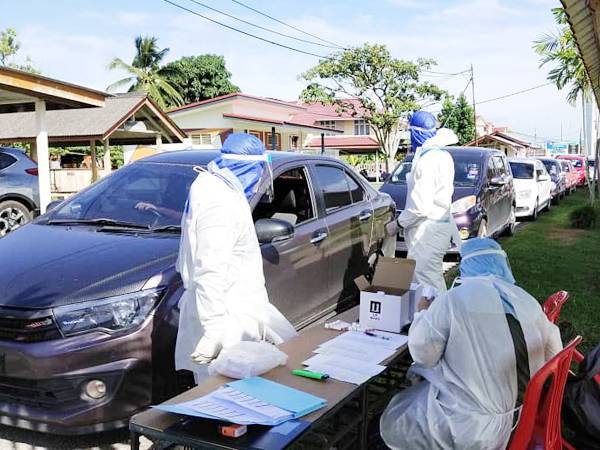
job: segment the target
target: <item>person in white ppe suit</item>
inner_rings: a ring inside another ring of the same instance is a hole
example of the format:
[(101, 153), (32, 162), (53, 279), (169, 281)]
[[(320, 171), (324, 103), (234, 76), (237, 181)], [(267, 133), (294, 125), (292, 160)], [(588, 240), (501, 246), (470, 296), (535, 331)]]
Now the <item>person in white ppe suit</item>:
[(295, 330), (282, 314), (269, 302), (264, 279), (262, 258), (248, 201), (255, 193), (269, 162), (263, 143), (255, 137), (244, 133), (233, 133), (224, 142), (220, 157), (210, 163), (206, 170), (198, 168), (199, 174), (191, 187), (182, 221), (182, 234), (177, 265), (185, 290), (180, 302), (180, 314), (175, 356), (176, 370), (192, 370), (197, 383), (208, 376), (207, 365), (221, 350), (244, 340), (266, 340), (276, 345), (294, 336)]
[(460, 284), (435, 299), (428, 308), (417, 313), (409, 331), (409, 349), (415, 363), (410, 370), (425, 380), (395, 395), (380, 419), (381, 435), (387, 445), (394, 449), (478, 449), (485, 450), (504, 449), (508, 444), (512, 430), (516, 424), (527, 382), (548, 360), (561, 350), (562, 346), (558, 328), (547, 319), (539, 303), (524, 290), (516, 286), (505, 254), (494, 240), (484, 238), (476, 238), (463, 243)]
[(407, 247), (407, 257), (416, 261), (414, 280), (424, 286), (434, 287), (439, 293), (447, 290), (443, 276), (443, 259), (453, 239), (455, 245), (460, 246), (461, 242), (451, 211), (452, 197), (454, 190), (454, 164), (452, 155), (441, 147), (457, 143), (457, 138), (452, 130), (442, 128), (432, 137), (426, 140), (421, 147), (417, 149), (412, 164), (411, 172), (407, 176), (407, 195), (406, 206), (398, 218), (398, 223), (404, 230), (404, 236)]

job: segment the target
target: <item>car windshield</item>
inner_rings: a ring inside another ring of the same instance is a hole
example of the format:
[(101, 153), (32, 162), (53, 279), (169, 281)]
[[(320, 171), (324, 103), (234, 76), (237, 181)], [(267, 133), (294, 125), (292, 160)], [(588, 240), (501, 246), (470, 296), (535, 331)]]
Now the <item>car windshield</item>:
[(572, 164), (575, 168), (582, 168), (583, 166), (583, 164), (581, 160), (579, 159), (573, 159), (571, 160), (570, 160)]
[(49, 223), (74, 222), (87, 222), (104, 220), (108, 223), (112, 222), (152, 228), (158, 227), (179, 226), (189, 190), (197, 175), (192, 166), (174, 164), (136, 163), (124, 167), (110, 176), (103, 179), (66, 202), (50, 214)]
[(534, 179), (534, 168), (533, 164), (516, 162), (510, 162), (510, 165), (513, 176), (516, 179)]
[(555, 176), (559, 174), (559, 166), (557, 162), (553, 161), (544, 160), (542, 161), (550, 175), (554, 175)]
[[(455, 172), (454, 181), (455, 186), (474, 186), (479, 182), (481, 171), (481, 164), (479, 158), (466, 154), (452, 154), (454, 162), (454, 168)], [(391, 179), (391, 183), (400, 184), (406, 184), (406, 177), (412, 167), (412, 155), (398, 166), (392, 175)]]

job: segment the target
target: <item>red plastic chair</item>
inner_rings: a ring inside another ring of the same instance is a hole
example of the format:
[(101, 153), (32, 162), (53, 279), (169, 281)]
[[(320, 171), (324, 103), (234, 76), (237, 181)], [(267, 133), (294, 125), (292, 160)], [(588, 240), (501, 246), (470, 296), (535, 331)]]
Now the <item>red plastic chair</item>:
[[(524, 396), (523, 406), (518, 424), (508, 448), (510, 450), (531, 450), (535, 449), (552, 450), (573, 449), (571, 445), (564, 441), (561, 434), (561, 409), (564, 390), (571, 362), (575, 348), (582, 340), (581, 336), (577, 336), (560, 352), (549, 361), (532, 377), (527, 386)], [(545, 388), (547, 381), (549, 385)]]
[(561, 311), (563, 305), (569, 298), (569, 293), (566, 291), (558, 291), (552, 295), (544, 302), (543, 307), (543, 311), (547, 315), (549, 322), (556, 323)]

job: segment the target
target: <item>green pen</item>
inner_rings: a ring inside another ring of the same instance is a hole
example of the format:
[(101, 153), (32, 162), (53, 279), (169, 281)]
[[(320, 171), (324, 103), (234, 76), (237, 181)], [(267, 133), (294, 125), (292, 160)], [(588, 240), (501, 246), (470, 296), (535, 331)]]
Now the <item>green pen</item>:
[(327, 380), (329, 377), (329, 375), (310, 371), (309, 370), (295, 369), (291, 371), (293, 375), (319, 380)]

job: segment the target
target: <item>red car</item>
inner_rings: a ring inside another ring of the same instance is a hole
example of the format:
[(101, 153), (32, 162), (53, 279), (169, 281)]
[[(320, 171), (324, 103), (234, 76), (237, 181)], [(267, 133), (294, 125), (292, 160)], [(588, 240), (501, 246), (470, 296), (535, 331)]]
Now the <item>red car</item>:
[(577, 186), (581, 186), (585, 185), (586, 179), (586, 159), (584, 156), (574, 155), (558, 155), (557, 159), (567, 160), (571, 162), (574, 169), (578, 176), (577, 182)]
[(562, 168), (562, 172), (561, 176), (564, 176), (565, 180), (565, 186), (566, 194), (568, 195), (576, 191), (577, 186), (579, 178), (578, 174), (575, 170), (571, 161), (564, 159), (559, 160)]

